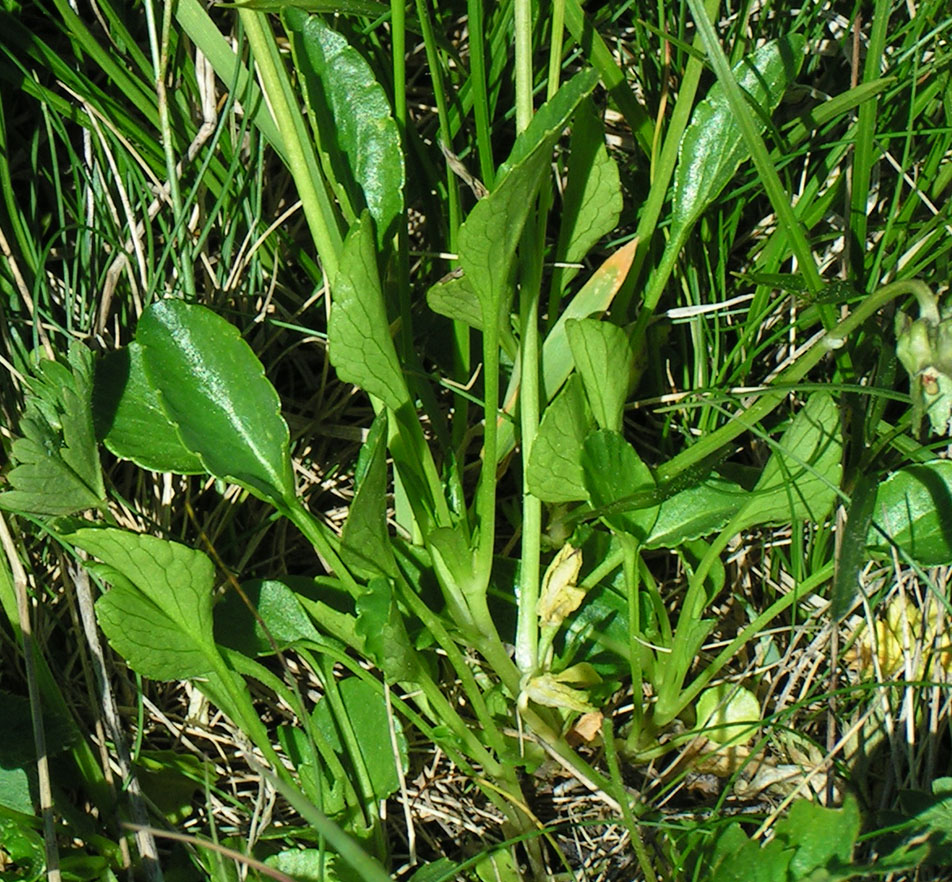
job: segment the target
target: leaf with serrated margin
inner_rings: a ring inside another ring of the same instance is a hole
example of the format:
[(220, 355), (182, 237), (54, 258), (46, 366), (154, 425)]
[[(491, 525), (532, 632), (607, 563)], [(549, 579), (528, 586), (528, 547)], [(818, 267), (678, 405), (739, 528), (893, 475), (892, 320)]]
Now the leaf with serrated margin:
[(150, 382), (156, 390), (163, 410), (176, 425), (183, 444), (200, 458), (206, 470), (216, 477), (238, 484), (280, 508), (296, 495), (289, 453), (289, 431), (281, 414), (279, 397), (266, 377), (263, 366), (235, 327), (205, 307), (170, 298), (154, 304), (141, 317), (135, 338), (143, 348), (144, 365)]
[(41, 360), (26, 381), (28, 391), (24, 416), (18, 426), (23, 437), (13, 442), (10, 459), (16, 464), (6, 477), (13, 489), (0, 494), (0, 508), (40, 515), (61, 516), (104, 505), (105, 494), (92, 416), (93, 356), (83, 344), (73, 343), (68, 351), (68, 366), (51, 360)]
[(69, 543), (84, 550), (101, 562), (86, 564), (113, 587), (95, 602), (97, 618), (111, 645), (138, 674), (159, 680), (171, 680), (209, 676), (222, 666), (213, 637), (212, 600), (214, 569), (207, 555), (177, 543), (144, 534), (136, 534), (114, 528), (83, 528), (62, 537)]
[(389, 328), (376, 259), (376, 250), (370, 216), (365, 212), (352, 227), (345, 241), (340, 258), (340, 269), (332, 285), (333, 300), (328, 331), (330, 360), (342, 381), (353, 383), (385, 403), (391, 409), (396, 410), (409, 401), (409, 394)]

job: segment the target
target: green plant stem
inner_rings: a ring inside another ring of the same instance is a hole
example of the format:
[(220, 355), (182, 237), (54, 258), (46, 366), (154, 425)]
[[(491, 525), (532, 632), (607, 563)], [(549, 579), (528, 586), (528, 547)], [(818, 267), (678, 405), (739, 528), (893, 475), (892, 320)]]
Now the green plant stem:
[(304, 213), (327, 279), (332, 281), (336, 278), (342, 242), (335, 209), (328, 196), (324, 180), (314, 156), (310, 138), (299, 109), (293, 102), (293, 93), (270, 27), (264, 14), (253, 10), (240, 8), (238, 12), (253, 52), (263, 91), (267, 96), (279, 131), (283, 138), (288, 166), (296, 184)]
[(516, 134), (523, 132), (528, 126), (533, 114), (532, 87), (532, 0), (514, 0), (514, 31), (515, 83), (515, 106)]
[(560, 81), (564, 37), (565, 15), (565, 0), (553, 0), (550, 22), (551, 33), (550, 38), (548, 75), (547, 82), (547, 100), (551, 100), (558, 90)]
[(618, 760), (614, 734), (611, 719), (606, 716), (602, 722), (602, 737), (614, 796), (621, 809), (622, 817), (629, 832), (629, 837), (639, 865), (646, 882), (657, 882), (657, 877), (642, 839), (640, 828), (631, 810), (627, 791), (624, 785)]
[(477, 150), (481, 179), (488, 189), (492, 187), (495, 175), (495, 168), (492, 151), (489, 103), (487, 89), (484, 29), (483, 0), (467, 0), (467, 13), (469, 37), (470, 67), (470, 87), (473, 98)]
[(542, 501), (532, 494), (528, 485), (528, 465), (540, 423), (540, 350), (539, 305), (541, 290), (541, 256), (544, 250), (541, 231), (546, 213), (549, 191), (547, 187), (539, 197), (538, 224), (529, 219), (522, 239), (526, 256), (520, 291), (520, 323), (521, 327), (519, 409), (521, 436), (522, 480), (522, 528), (515, 650), (516, 665), (523, 677), (532, 676), (538, 670), (538, 601), (539, 597), (542, 523)]
[(329, 568), (341, 581), (354, 598), (363, 590), (346, 567), (333, 547), (327, 533), (327, 528), (313, 517), (300, 500), (295, 499), (287, 502), (280, 510), (301, 532), (323, 558)]
[(658, 468), (655, 475), (658, 483), (663, 484), (679, 475), (686, 469), (700, 462), (743, 433), (751, 429), (774, 410), (789, 394), (791, 388), (797, 383), (830, 352), (840, 347), (848, 336), (887, 303), (899, 296), (912, 295), (921, 303), (927, 300), (934, 303), (934, 296), (926, 284), (917, 280), (901, 280), (886, 285), (867, 297), (852, 313), (830, 330), (818, 336), (792, 365), (779, 374), (774, 383), (763, 392), (755, 403), (734, 417), (726, 424), (704, 436), (701, 440)]

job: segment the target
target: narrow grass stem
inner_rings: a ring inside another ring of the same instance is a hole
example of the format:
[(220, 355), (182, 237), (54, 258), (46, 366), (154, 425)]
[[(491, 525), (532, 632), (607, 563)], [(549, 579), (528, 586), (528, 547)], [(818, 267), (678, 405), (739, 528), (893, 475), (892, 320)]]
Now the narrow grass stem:
[(252, 49), (263, 91), (267, 98), (276, 124), (283, 138), (288, 165), (298, 190), (305, 216), (326, 276), (330, 281), (336, 278), (342, 241), (336, 220), (336, 212), (327, 195), (323, 178), (313, 154), (310, 137), (303, 123), (300, 111), (291, 101), (292, 91), (265, 14), (253, 10), (239, 8), (238, 13)]
[[(789, 240), (791, 248), (797, 259), (798, 269), (804, 276), (809, 290), (815, 294), (819, 292), (823, 285), (813, 254), (791, 202), (770, 159), (762, 138), (757, 130), (743, 94), (731, 70), (730, 64), (721, 47), (709, 15), (700, 0), (687, 0), (699, 34), (704, 43), (709, 59), (749, 150), (755, 167), (777, 217)], [(832, 312), (827, 308), (824, 312), (825, 324), (832, 324)]]
[(152, 51), (160, 133), (168, 180), (168, 189), (173, 211), (174, 225), (178, 239), (179, 266), (184, 293), (189, 300), (194, 300), (196, 294), (190, 244), (188, 240), (184, 209), (179, 183), (175, 149), (169, 113), (166, 79), (168, 74), (169, 44), (173, 3), (169, 2), (164, 3), (161, 33), (157, 34), (153, 0), (147, 0), (145, 7), (150, 45)]
[(491, 136), (489, 102), (486, 73), (483, 0), (467, 0), (467, 14), (469, 35), (470, 67), (469, 83), (473, 100), (477, 151), (481, 178), (488, 189), (492, 187), (495, 175)]
[(296, 499), (285, 504), (281, 511), (301, 532), (323, 558), (326, 564), (347, 588), (355, 598), (362, 590), (334, 549), (323, 525), (313, 517), (300, 500)]
[(704, 436), (701, 440), (658, 468), (656, 478), (659, 484), (665, 483), (735, 439), (772, 412), (790, 393), (790, 388), (798, 382), (829, 353), (842, 346), (847, 337), (887, 303), (899, 296), (914, 295), (921, 304), (926, 297), (934, 302), (934, 296), (926, 284), (917, 280), (901, 280), (886, 285), (867, 297), (852, 313), (827, 332), (819, 334), (794, 363), (780, 374), (770, 388), (763, 392), (757, 401), (726, 424)]
[(547, 80), (547, 100), (551, 100), (559, 88), (564, 40), (565, 10), (565, 0), (553, 0), (550, 22), (551, 33), (550, 38), (548, 75)]

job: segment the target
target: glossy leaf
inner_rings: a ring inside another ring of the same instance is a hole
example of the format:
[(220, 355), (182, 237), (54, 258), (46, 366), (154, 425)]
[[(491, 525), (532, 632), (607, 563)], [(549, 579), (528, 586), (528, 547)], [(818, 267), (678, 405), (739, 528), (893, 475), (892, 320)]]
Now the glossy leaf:
[[(694, 109), (691, 122), (683, 134), (673, 183), (672, 218), (674, 227), (682, 228), (694, 222), (727, 185), (748, 153), (740, 128), (720, 84), (715, 82), (704, 100)], [(766, 128), (766, 118), (778, 104), (789, 84), (798, 73), (804, 57), (804, 38), (796, 34), (766, 43), (734, 67), (733, 72), (738, 84), (747, 94), (757, 109), (760, 133)]]
[[(638, 493), (655, 489), (655, 484), (650, 471), (633, 448), (619, 433), (608, 430), (599, 430), (589, 434), (583, 445), (582, 462), (584, 480), (592, 506), (597, 509), (612, 506)], [(642, 542), (649, 534), (659, 512), (656, 505), (645, 509), (618, 511), (604, 515), (605, 521), (616, 531), (628, 533)]]
[(214, 608), (214, 624), (217, 643), (252, 657), (271, 654), (277, 649), (283, 650), (298, 643), (322, 644), (327, 642), (316, 630), (295, 592), (295, 583), (313, 584), (311, 579), (288, 577), (284, 579), (260, 579), (243, 582), (241, 588), (257, 615), (252, 612), (237, 591), (231, 589)]
[(600, 428), (617, 432), (621, 430), (624, 404), (628, 394), (628, 389), (634, 358), (630, 347), (627, 333), (617, 325), (592, 319), (569, 320), (566, 324), (566, 332), (577, 370), (582, 379), (593, 414)]
[(147, 375), (168, 418), (175, 423), (184, 445), (199, 457), (206, 470), (216, 477), (238, 484), (279, 507), (296, 496), (288, 446), (290, 433), (280, 411), (279, 397), (265, 375), (263, 367), (236, 328), (205, 307), (170, 298), (151, 305), (139, 322), (136, 338), (142, 348)]
[(108, 450), (120, 458), (130, 460), (151, 471), (184, 474), (204, 473), (205, 469), (199, 457), (184, 445), (174, 422), (168, 418), (146, 373), (141, 346), (135, 342), (106, 356), (97, 364), (94, 405), (98, 432)]
[(345, 194), (355, 218), (366, 207), (375, 221), (379, 246), (393, 235), (396, 220), (403, 210), (404, 166), (400, 138), (387, 96), (365, 59), (318, 15), (309, 15), (300, 9), (285, 8), (284, 16), (294, 52), (295, 64), (304, 82), (306, 99), (317, 131), (321, 150), (329, 161), (341, 196)]
[(894, 543), (909, 558), (921, 566), (938, 566), (952, 564), (952, 462), (944, 459), (927, 463), (908, 466), (895, 473), (879, 485), (873, 511), (874, 529), (870, 530), (867, 540), (869, 546), (888, 552)]
[(830, 394), (818, 392), (810, 396), (806, 404), (796, 415), (776, 445), (751, 494), (749, 504), (733, 523), (739, 529), (761, 524), (786, 524), (806, 520), (820, 525), (829, 513), (836, 498), (841, 475), (842, 446), (839, 409)]
[(13, 489), (0, 494), (0, 508), (40, 515), (59, 516), (104, 506), (105, 494), (92, 416), (93, 365), (91, 352), (82, 344), (74, 343), (69, 349), (68, 364), (42, 359), (26, 382), (28, 390), (25, 411), (18, 428), (21, 435), (12, 445), (11, 458), (15, 465), (6, 477)]
[(547, 502), (567, 502), (587, 499), (588, 495), (584, 480), (581, 459), (582, 449), (585, 439), (594, 426), (594, 420), (578, 375), (572, 375), (563, 390), (546, 410), (530, 454), (527, 474), (528, 486), (533, 495)]
[(365, 213), (352, 228), (345, 241), (340, 261), (340, 270), (332, 285), (333, 299), (328, 331), (330, 359), (342, 381), (353, 383), (379, 399), (394, 411), (410, 400), (398, 357), (390, 333), (376, 260), (376, 249), (369, 216)]

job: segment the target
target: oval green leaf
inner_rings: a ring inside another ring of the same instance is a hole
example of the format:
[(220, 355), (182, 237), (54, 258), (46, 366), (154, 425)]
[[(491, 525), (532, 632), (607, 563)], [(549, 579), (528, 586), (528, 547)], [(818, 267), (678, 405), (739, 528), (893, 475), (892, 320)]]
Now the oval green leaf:
[(183, 444), (199, 458), (207, 471), (216, 477), (238, 484), (280, 508), (296, 495), (289, 453), (289, 431), (280, 413), (280, 401), (260, 362), (234, 326), (204, 307), (169, 298), (152, 305), (140, 319), (136, 339), (142, 346), (147, 375), (168, 418), (176, 425)]

